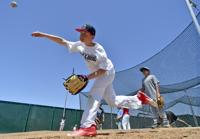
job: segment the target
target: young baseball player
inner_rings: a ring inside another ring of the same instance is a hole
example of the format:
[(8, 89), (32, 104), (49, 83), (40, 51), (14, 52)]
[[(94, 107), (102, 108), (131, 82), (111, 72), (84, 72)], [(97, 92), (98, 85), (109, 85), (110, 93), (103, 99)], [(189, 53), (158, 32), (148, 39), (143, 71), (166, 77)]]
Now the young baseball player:
[[(148, 67), (144, 67), (140, 68), (140, 70), (143, 74), (144, 76), (143, 82), (142, 80), (142, 87), (141, 91), (146, 93), (147, 97), (148, 96), (156, 102), (157, 102), (158, 98), (159, 100), (160, 95), (159, 82), (155, 75), (152, 75), (149, 68)], [(168, 127), (170, 126), (166, 114), (163, 109), (156, 107), (158, 108), (154, 107), (151, 107), (151, 108), (153, 115), (153, 122), (154, 120), (152, 127), (153, 128), (159, 127), (159, 118), (162, 118), (162, 123), (164, 127)]]
[(96, 33), (95, 28), (92, 26), (87, 24), (78, 29), (77, 27), (76, 31), (80, 32), (80, 41), (72, 42), (58, 36), (51, 35), (46, 33), (36, 32), (32, 33), (32, 36), (37, 37), (43, 37), (51, 40), (68, 48), (70, 52), (77, 52), (81, 54), (85, 61), (91, 73), (83, 77), (89, 80), (95, 79), (94, 83), (88, 95), (88, 100), (87, 107), (84, 112), (82, 116), (81, 124), (81, 128), (67, 135), (70, 136), (96, 136), (96, 127), (95, 120), (98, 108), (102, 99), (104, 99), (110, 105), (120, 107), (136, 109), (140, 108), (143, 100), (155, 106), (157, 105), (150, 99), (146, 96), (143, 97), (142, 101), (138, 97), (137, 95), (133, 96), (116, 96), (112, 83), (114, 79), (115, 75), (115, 70), (113, 65), (111, 61), (108, 57), (103, 47), (98, 43), (94, 41)]
[(122, 126), (124, 130), (130, 130), (131, 129), (130, 124), (130, 118), (129, 109), (125, 108), (123, 108), (123, 115), (122, 122)]

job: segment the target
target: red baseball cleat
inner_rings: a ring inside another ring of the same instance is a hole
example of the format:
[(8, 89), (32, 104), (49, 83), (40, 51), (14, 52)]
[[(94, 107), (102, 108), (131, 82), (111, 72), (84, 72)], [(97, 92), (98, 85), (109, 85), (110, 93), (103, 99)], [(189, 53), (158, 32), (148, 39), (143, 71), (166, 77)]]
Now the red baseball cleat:
[(85, 128), (81, 128), (77, 130), (72, 132), (72, 133), (67, 134), (67, 136), (75, 137), (78, 136), (91, 136), (89, 137), (96, 136), (97, 135), (96, 126), (94, 125), (90, 126), (92, 127)]

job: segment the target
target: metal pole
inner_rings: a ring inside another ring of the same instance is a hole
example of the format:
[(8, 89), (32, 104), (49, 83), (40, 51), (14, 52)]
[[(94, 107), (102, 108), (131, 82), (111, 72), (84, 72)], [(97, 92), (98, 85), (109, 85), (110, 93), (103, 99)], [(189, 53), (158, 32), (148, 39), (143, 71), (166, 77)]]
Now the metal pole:
[(81, 94), (77, 94), (79, 95), (79, 104), (80, 106), (79, 105), (80, 110), (82, 110), (81, 99)]
[[(67, 98), (68, 94), (66, 93), (65, 101), (64, 105), (63, 114), (60, 124), (59, 131), (63, 131), (64, 129), (66, 117), (65, 116), (66, 106), (67, 102)], [(73, 67), (72, 74), (74, 74), (75, 70)], [(65, 80), (65, 79), (64, 78), (64, 80)]]
[(63, 112), (62, 119), (61, 119), (59, 131), (63, 131), (65, 124), (65, 120), (66, 120), (65, 116), (66, 106), (67, 100), (67, 96), (68, 94), (66, 92), (65, 102)]
[(111, 118), (110, 123), (110, 128), (112, 129), (113, 128), (112, 121), (113, 117), (112, 119), (112, 107), (110, 107), (110, 120)]
[(64, 105), (63, 114), (63, 118), (65, 118), (66, 105), (67, 101), (67, 95), (69, 94), (66, 93), (65, 101)]
[(187, 97), (190, 104), (191, 113), (192, 113), (194, 121), (196, 127), (198, 127), (198, 122), (196, 117), (192, 106), (191, 99), (187, 94), (187, 92), (188, 91), (184, 90), (185, 94)]
[(192, 0), (185, 0), (188, 8), (191, 15), (196, 28), (199, 35), (200, 35), (200, 26), (197, 19), (195, 14), (192, 8), (193, 3)]

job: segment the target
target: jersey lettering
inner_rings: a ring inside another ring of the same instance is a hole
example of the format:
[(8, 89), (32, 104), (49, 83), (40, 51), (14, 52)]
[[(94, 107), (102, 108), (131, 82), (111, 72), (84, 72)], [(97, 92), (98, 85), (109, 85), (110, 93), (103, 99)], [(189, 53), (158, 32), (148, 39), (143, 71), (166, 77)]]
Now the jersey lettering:
[(97, 61), (97, 57), (94, 55), (87, 54), (85, 53), (81, 53), (82, 56), (88, 61), (92, 61), (96, 62)]

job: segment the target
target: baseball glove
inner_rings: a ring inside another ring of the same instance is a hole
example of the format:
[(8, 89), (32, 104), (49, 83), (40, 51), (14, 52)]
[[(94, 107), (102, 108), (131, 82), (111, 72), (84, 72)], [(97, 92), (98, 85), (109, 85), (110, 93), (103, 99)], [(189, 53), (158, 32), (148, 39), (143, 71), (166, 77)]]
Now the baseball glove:
[(159, 96), (157, 100), (158, 108), (162, 109), (164, 105), (164, 99), (161, 95), (160, 98)]
[(71, 93), (73, 95), (75, 95), (79, 93), (81, 91), (87, 86), (88, 82), (88, 78), (84, 75), (78, 75), (74, 74), (72, 75), (66, 79), (63, 80), (65, 80), (63, 84), (66, 90), (70, 91), (68, 92)]

